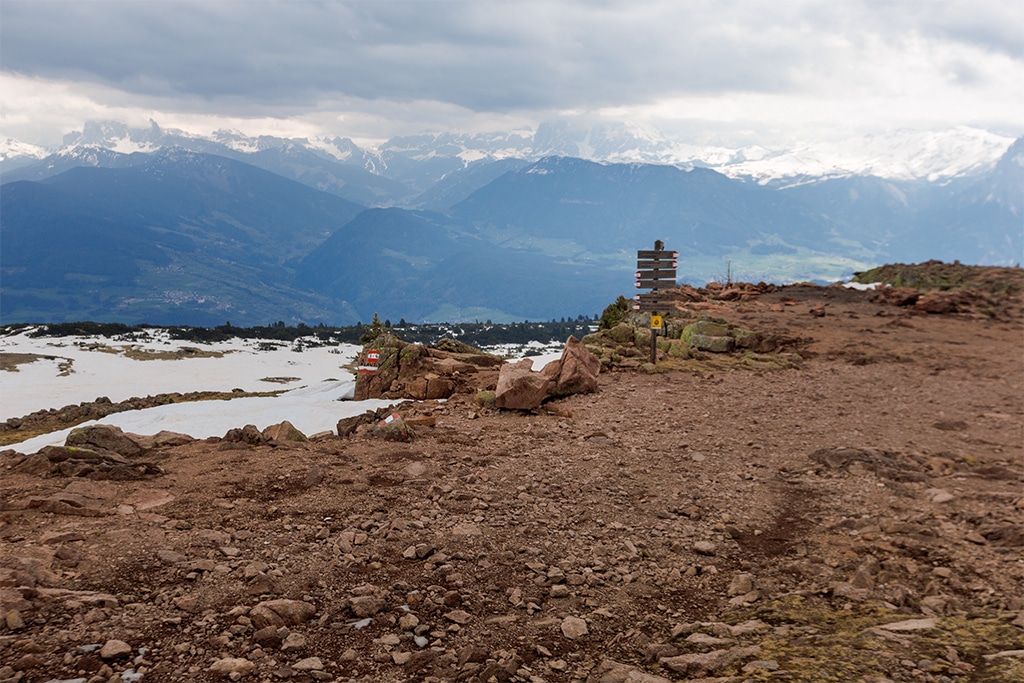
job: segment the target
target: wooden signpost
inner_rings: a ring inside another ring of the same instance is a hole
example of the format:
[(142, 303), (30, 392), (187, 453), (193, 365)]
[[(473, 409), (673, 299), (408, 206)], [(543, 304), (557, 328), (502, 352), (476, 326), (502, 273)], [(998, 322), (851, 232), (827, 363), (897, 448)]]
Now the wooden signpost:
[(656, 240), (653, 250), (638, 250), (637, 258), (636, 287), (640, 289), (651, 289), (650, 293), (638, 294), (634, 299), (634, 310), (652, 313), (650, 363), (656, 363), (657, 331), (662, 328), (662, 316), (657, 313), (671, 308), (670, 299), (661, 291), (676, 287), (676, 269), (678, 265), (678, 252), (665, 250), (662, 240)]

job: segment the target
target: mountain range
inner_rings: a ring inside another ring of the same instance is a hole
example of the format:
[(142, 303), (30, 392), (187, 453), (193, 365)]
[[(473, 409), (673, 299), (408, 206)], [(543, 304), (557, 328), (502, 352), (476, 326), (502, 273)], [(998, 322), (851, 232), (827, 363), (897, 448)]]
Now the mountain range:
[(272, 321), (345, 324), (369, 320), (375, 312), (395, 320), (536, 320), (595, 313), (631, 287), (636, 253), (659, 239), (680, 252), (680, 280), (697, 284), (726, 277), (756, 281), (833, 280), (881, 262), (938, 259), (1009, 265), (1020, 262), (1024, 245), (1024, 143), (973, 130), (951, 131), (918, 141), (922, 153), (889, 164), (882, 175), (877, 158), (862, 172), (826, 163), (807, 154), (709, 150), (681, 159), (687, 150), (643, 129), (607, 126), (582, 131), (554, 123), (529, 132), (482, 135), (429, 135), (394, 139), (370, 149), (346, 139), (290, 140), (222, 132), (208, 137), (107, 122), (89, 124), (54, 153), (10, 142), (0, 148), (0, 321), (9, 322), (89, 319), (160, 324), (266, 324)]

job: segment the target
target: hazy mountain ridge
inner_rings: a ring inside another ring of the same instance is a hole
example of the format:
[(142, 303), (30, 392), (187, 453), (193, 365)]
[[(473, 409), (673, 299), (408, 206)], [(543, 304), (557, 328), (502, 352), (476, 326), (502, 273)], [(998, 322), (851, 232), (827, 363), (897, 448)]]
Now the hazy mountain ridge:
[[(78, 132), (67, 135), (58, 154), (77, 147), (97, 147), (123, 153), (148, 152), (171, 146), (230, 157), (257, 156), (251, 163), (292, 178), (258, 155), (274, 150), (283, 155), (305, 150), (327, 163), (358, 168), (371, 174), (406, 185), (405, 196), (388, 197), (381, 205), (399, 205), (411, 195), (418, 194), (448, 174), (475, 163), (514, 158), (535, 161), (548, 156), (564, 156), (611, 163), (637, 162), (712, 168), (732, 177), (772, 182), (855, 175), (870, 175), (901, 180), (924, 179), (936, 181), (990, 170), (1014, 140), (980, 129), (961, 127), (943, 131), (895, 131), (886, 135), (771, 149), (756, 145), (734, 148), (675, 140), (640, 124), (603, 122), (594, 124), (563, 120), (543, 123), (534, 130), (466, 134), (446, 132), (393, 138), (373, 147), (362, 147), (345, 137), (291, 138), (246, 135), (235, 131), (219, 131), (205, 137), (174, 129), (163, 129), (154, 122), (147, 128), (132, 128), (120, 122), (89, 122)], [(9, 141), (0, 142), (0, 157), (5, 173), (39, 159), (40, 148)]]
[(312, 294), (292, 288), (294, 264), (364, 208), (247, 164), (221, 157), (181, 151), (169, 151), (150, 156), (143, 163), (114, 169), (78, 167), (39, 182), (19, 181), (3, 185), (0, 235), (3, 287), (0, 303), (3, 319), (65, 320), (69, 319), (182, 321), (190, 318), (219, 325), (231, 317), (261, 320), (279, 310), (320, 318), (335, 305)]
[[(512, 155), (492, 161), (483, 150), (522, 151), (539, 136), (551, 148), (572, 144), (589, 154), (634, 142), (643, 132), (622, 139), (620, 130), (580, 132), (553, 125), (535, 134), (493, 135), (469, 149), (460, 136), (418, 136), (394, 141), (372, 154), (342, 137), (314, 144), (271, 137), (249, 138), (223, 132), (216, 141), (152, 127), (141, 131), (97, 124), (74, 136), (62, 152), (4, 175), (2, 220), (3, 318), (9, 320), (93, 319), (175, 324), (265, 324), (269, 321), (348, 323), (370, 319), (373, 313), (416, 321), (450, 317), (536, 320), (596, 313), (617, 295), (631, 289), (636, 250), (660, 239), (681, 252), (680, 280), (698, 285), (727, 275), (750, 281), (834, 280), (879, 263), (934, 258), (1010, 266), (1022, 259), (1023, 140), (983, 170), (940, 182), (857, 176), (799, 178), (763, 183), (735, 179), (699, 164), (610, 163), (557, 155), (532, 161)], [(660, 140), (651, 134), (644, 144), (655, 150)], [(367, 197), (356, 205), (338, 197)]]

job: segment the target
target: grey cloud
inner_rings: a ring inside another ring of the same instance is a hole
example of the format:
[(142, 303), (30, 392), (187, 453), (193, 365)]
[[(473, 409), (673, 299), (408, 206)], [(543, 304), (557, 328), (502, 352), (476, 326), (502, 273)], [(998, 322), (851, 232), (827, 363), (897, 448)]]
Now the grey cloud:
[(372, 99), (422, 99), (448, 101), (472, 110), (543, 106), (554, 107), (599, 106), (678, 92), (741, 88), (774, 89), (785, 85), (785, 66), (800, 57), (795, 46), (742, 44), (745, 34), (723, 39), (712, 30), (718, 17), (681, 11), (677, 4), (637, 3), (382, 2), (378, 3), (304, 3), (67, 2), (58, 4), (10, 1), (4, 3), (0, 60), (4, 69), (44, 77), (83, 79), (149, 95), (193, 95), (211, 100), (238, 95), (257, 102), (312, 101), (322, 92)]
[[(820, 68), (849, 57), (829, 39), (880, 30), (897, 36), (915, 24), (914, 11), (932, 2), (881, 3), (868, 0), (769, 3), (732, 0), (693, 2), (638, 0), (512, 2), (476, 0), (365, 2), (190, 2), (162, 0), (127, 2), (2, 0), (0, 64), (7, 71), (110, 85), (138, 97), (181, 98), (193, 107), (234, 114), (311, 109), (324, 100), (437, 101), (477, 112), (586, 108), (644, 103), (672, 95), (741, 91), (784, 92), (798, 87), (795, 74), (808, 64)], [(995, 11), (981, 17), (967, 30), (951, 10), (925, 23), (932, 32), (951, 32), (959, 25), (976, 42), (999, 25)], [(992, 33), (993, 50), (1006, 41)]]

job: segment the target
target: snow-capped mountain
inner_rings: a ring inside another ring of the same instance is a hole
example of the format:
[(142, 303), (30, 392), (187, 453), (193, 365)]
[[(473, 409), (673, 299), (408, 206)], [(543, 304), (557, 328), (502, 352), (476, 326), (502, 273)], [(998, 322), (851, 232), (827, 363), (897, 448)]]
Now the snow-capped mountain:
[(38, 162), (49, 155), (50, 151), (44, 148), (15, 140), (10, 138), (0, 138), (0, 169), (3, 173)]
[[(420, 193), (441, 179), (474, 163), (514, 158), (532, 162), (554, 155), (608, 163), (650, 163), (710, 168), (731, 177), (785, 185), (818, 179), (863, 175), (895, 180), (924, 179), (935, 183), (992, 169), (1015, 139), (976, 128), (959, 127), (943, 131), (895, 131), (885, 134), (780, 148), (753, 145), (739, 148), (699, 145), (669, 138), (651, 127), (635, 123), (609, 122), (586, 124), (571, 119), (543, 123), (534, 130), (467, 134), (452, 132), (396, 137), (374, 147), (362, 147), (346, 137), (292, 138), (247, 135), (236, 131), (218, 131), (206, 137), (174, 129), (163, 129), (155, 121), (147, 128), (132, 128), (121, 122), (88, 122), (81, 131), (66, 135), (61, 150), (47, 150), (10, 140), (0, 143), (0, 159), (4, 172), (33, 163), (50, 154), (67, 155), (86, 146), (125, 154), (151, 152), (171, 146), (243, 159), (278, 173), (281, 168), (263, 165), (258, 159), (261, 154), (279, 160), (292, 154), (312, 155), (327, 164), (359, 168), (371, 174), (407, 185), (405, 195)], [(367, 196), (347, 196), (370, 205), (401, 203), (402, 198), (377, 191)], [(319, 186), (330, 191), (327, 179)]]

